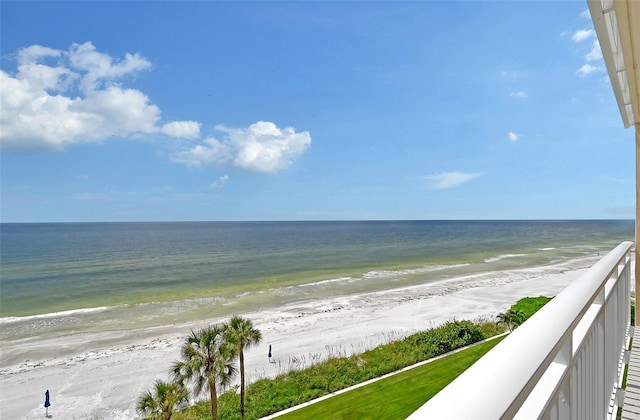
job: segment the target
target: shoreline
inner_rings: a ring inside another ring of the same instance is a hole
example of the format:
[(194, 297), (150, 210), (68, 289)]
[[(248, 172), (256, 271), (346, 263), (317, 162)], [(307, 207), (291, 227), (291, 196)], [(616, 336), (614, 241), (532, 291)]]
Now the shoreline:
[[(309, 299), (282, 306), (243, 313), (263, 334), (263, 343), (246, 351), (247, 380), (251, 382), (264, 377), (273, 377), (292, 368), (301, 368), (330, 356), (358, 353), (414, 332), (434, 327), (454, 318), (475, 320), (481, 317), (492, 317), (505, 310), (522, 297), (543, 295), (554, 296), (600, 259), (601, 255), (593, 255), (544, 266), (484, 273), (446, 279), (421, 285), (317, 300)], [(2, 344), (0, 355), (0, 418), (42, 418), (44, 390), (49, 389), (51, 393), (50, 415), (60, 418), (86, 418), (125, 419), (136, 418), (135, 405), (139, 395), (150, 388), (156, 379), (166, 379), (171, 363), (178, 358), (180, 345), (190, 329), (226, 320), (229, 316), (195, 322), (93, 333), (83, 333), (47, 339), (26, 339)], [(267, 350), (271, 343), (276, 364), (267, 361)]]

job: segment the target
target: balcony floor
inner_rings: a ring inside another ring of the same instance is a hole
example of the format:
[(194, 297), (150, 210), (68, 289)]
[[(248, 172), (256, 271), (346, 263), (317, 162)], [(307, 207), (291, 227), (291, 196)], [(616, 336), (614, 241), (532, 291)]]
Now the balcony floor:
[(623, 406), (622, 415), (622, 420), (640, 420), (640, 328), (634, 328), (633, 340), (630, 358), (625, 395)]

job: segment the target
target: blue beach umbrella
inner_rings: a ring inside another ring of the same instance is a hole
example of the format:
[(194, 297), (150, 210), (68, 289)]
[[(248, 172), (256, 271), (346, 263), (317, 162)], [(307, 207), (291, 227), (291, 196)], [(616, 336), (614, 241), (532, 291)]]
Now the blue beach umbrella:
[(44, 408), (45, 406), (46, 412), (46, 417), (48, 417), (48, 408), (51, 404), (50, 403), (50, 395), (49, 390), (46, 390), (45, 395)]

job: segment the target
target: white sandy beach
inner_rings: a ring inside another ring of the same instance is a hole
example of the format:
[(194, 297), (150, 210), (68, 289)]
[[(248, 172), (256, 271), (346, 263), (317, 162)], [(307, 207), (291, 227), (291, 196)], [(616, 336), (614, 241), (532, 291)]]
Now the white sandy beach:
[[(263, 343), (247, 352), (248, 380), (280, 374), (297, 363), (302, 364), (331, 355), (359, 352), (410, 333), (435, 326), (452, 319), (476, 319), (480, 317), (494, 317), (522, 297), (543, 295), (554, 296), (602, 257), (594, 256), (537, 268), (487, 273), (401, 289), (322, 300), (312, 300), (278, 308), (242, 314), (253, 321), (263, 334)], [(138, 396), (151, 387), (155, 379), (166, 379), (168, 369), (178, 357), (183, 337), (192, 329), (225, 319), (209, 319), (202, 322), (132, 330), (82, 334), (44, 340), (2, 344), (0, 356), (0, 419), (39, 419), (44, 417), (44, 392), (49, 388), (51, 395), (49, 414), (55, 419), (136, 419), (135, 405)], [(269, 343), (273, 346), (275, 363), (269, 363), (267, 354)]]

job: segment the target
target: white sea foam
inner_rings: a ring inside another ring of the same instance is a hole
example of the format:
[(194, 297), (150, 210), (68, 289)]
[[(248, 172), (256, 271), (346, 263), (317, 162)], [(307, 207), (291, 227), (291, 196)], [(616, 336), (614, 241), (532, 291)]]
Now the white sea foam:
[(498, 261), (503, 259), (519, 257), (525, 256), (528, 254), (505, 254), (494, 257), (488, 258), (483, 261), (486, 263), (490, 263)]
[(540, 251), (547, 251), (556, 250), (556, 248), (554, 247), (548, 247), (546, 248), (539, 248)]
[(464, 264), (439, 265), (425, 266), (418, 268), (413, 269), (393, 270), (375, 270), (367, 272), (363, 276), (364, 279), (371, 279), (391, 277), (415, 274), (418, 274), (444, 270), (454, 268), (463, 267), (471, 264), (466, 263)]
[[(340, 278), (329, 279), (300, 285), (299, 287), (308, 287), (320, 285), (327, 284), (342, 282), (349, 282), (357, 280), (352, 277), (338, 277)], [(294, 287), (296, 286), (291, 286)]]
[(172, 304), (178, 303), (182, 303), (186, 304), (195, 303), (200, 305), (203, 304), (215, 304), (226, 301), (226, 299), (222, 297), (216, 296), (203, 296), (201, 297), (197, 297), (184, 300), (177, 300), (172, 302)]
[(67, 317), (75, 315), (79, 315), (91, 313), (103, 312), (113, 308), (110, 307), (97, 307), (93, 308), (86, 308), (63, 311), (43, 314), (25, 316), (9, 317), (0, 317), (0, 325), (39, 319)]
[(286, 287), (289, 289), (310, 287), (329, 284), (346, 282), (351, 283), (363, 280), (410, 275), (444, 270), (452, 268), (462, 267), (470, 265), (466, 263), (464, 264), (438, 265), (431, 265), (413, 269), (391, 270), (374, 270), (364, 273), (361, 278), (347, 276), (329, 279)]

